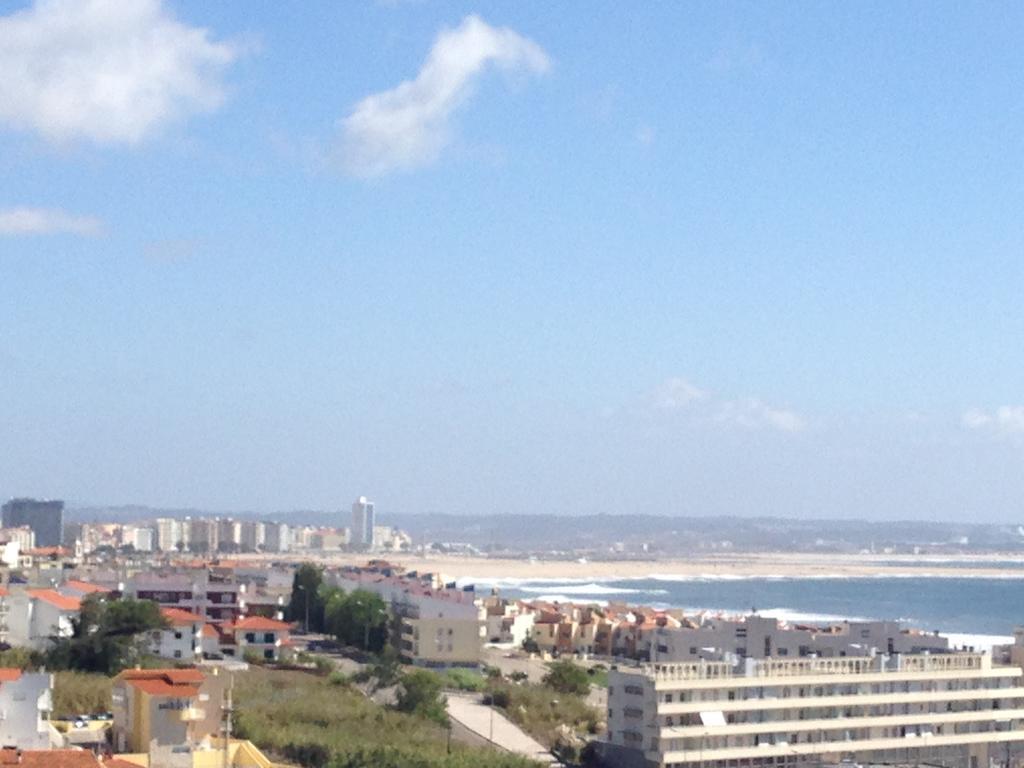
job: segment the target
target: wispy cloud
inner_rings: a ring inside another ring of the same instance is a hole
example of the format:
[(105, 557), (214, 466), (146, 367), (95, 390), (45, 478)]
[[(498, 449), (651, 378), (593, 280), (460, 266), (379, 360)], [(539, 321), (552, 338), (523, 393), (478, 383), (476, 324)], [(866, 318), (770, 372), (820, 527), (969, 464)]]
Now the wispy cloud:
[(0, 122), (16, 129), (33, 131), (58, 144), (81, 139), (104, 143), (137, 143), (171, 122), (195, 113), (213, 110), (222, 104), (224, 94), (220, 78), (223, 69), (237, 57), (240, 49), (234, 44), (212, 41), (207, 30), (182, 24), (166, 10), (161, 0), (38, 0), (30, 7), (0, 18)]
[(368, 96), (357, 103), (350, 114), (341, 121), (341, 158), (346, 171), (364, 177), (380, 176), (398, 170), (421, 167), (437, 160), (449, 140), (449, 122), (453, 112), (471, 96), (476, 80), (488, 65), (493, 64), (508, 70), (542, 73), (550, 68), (549, 58), (539, 45), (510, 29), (493, 27), (471, 14), (456, 29), (445, 29), (440, 32), (416, 78), (403, 82), (390, 90)]
[(637, 142), (644, 146), (650, 146), (655, 142), (656, 136), (656, 132), (650, 125), (642, 124), (636, 129), (635, 136)]
[(756, 398), (744, 398), (735, 400), (729, 400), (722, 403), (716, 418), (720, 421), (748, 428), (759, 428), (766, 427), (787, 432), (799, 432), (806, 426), (804, 419), (794, 411), (769, 405)]
[(652, 395), (652, 403), (657, 410), (687, 411), (718, 423), (753, 429), (766, 428), (786, 432), (798, 432), (806, 427), (806, 420), (795, 411), (770, 405), (754, 397), (735, 399), (722, 398), (682, 377), (674, 377), (664, 382), (655, 389)]
[(973, 430), (989, 430), (994, 432), (1015, 434), (1024, 432), (1024, 406), (1007, 406), (998, 407), (993, 411), (988, 411), (978, 408), (968, 409), (963, 415), (961, 421), (964, 427)]
[(103, 232), (103, 224), (100, 219), (90, 216), (73, 215), (59, 209), (34, 208), (30, 207), (17, 207), (8, 209), (0, 209), (0, 236), (37, 235), (63, 233), (84, 236), (94, 236)]
[(694, 385), (684, 377), (675, 377), (669, 379), (660, 385), (654, 392), (654, 403), (657, 408), (668, 410), (679, 410), (708, 398), (708, 392)]

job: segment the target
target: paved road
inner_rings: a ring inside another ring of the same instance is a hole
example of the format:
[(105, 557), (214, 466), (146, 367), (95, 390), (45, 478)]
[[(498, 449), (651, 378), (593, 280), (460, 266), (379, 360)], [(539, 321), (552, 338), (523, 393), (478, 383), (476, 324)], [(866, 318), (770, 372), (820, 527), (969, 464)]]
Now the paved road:
[(494, 708), (481, 704), (480, 695), (448, 693), (448, 712), (451, 718), (497, 747), (553, 766), (559, 764), (546, 748), (523, 731)]

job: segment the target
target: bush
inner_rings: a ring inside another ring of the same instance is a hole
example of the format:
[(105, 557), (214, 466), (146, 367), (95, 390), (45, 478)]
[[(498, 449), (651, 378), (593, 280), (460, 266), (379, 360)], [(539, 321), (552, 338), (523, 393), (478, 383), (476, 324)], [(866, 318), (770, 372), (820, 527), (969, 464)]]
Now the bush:
[(560, 693), (545, 685), (522, 685), (498, 684), (491, 688), (491, 700), (495, 706), (502, 708), (510, 719), (539, 741), (550, 747), (557, 745), (566, 727), (572, 732), (594, 734), (600, 729), (601, 714), (578, 695)]
[(569, 660), (563, 660), (552, 664), (543, 679), (545, 685), (560, 693), (584, 696), (588, 694), (590, 689), (590, 680), (587, 671), (582, 667)]
[(445, 687), (452, 688), (462, 691), (478, 692), (484, 690), (485, 686), (485, 680), (480, 674), (468, 669), (450, 669), (445, 672), (443, 679)]
[(320, 677), (305, 671), (253, 667), (235, 676), (236, 705), (235, 734), (252, 741), (278, 762), (298, 764), (298, 756), (286, 759), (285, 752), (291, 744), (293, 750), (302, 745), (319, 745), (331, 756), (326, 765), (332, 768), (539, 768), (537, 763), (490, 749), (467, 746), (456, 741), (448, 744), (449, 733), (435, 721), (381, 707), (358, 692), (332, 683), (330, 677)]
[(53, 718), (58, 719), (73, 717), (79, 714), (93, 714), (110, 712), (112, 707), (111, 679), (104, 675), (77, 671), (60, 671), (55, 674), (53, 697)]
[(402, 676), (395, 709), (403, 712), (416, 714), (443, 725), (448, 725), (447, 704), (441, 692), (443, 685), (441, 677), (428, 670), (418, 669)]
[(353, 681), (351, 677), (340, 671), (334, 671), (327, 677), (327, 681), (330, 685), (344, 687), (350, 687)]
[(23, 670), (35, 670), (44, 664), (44, 657), (42, 653), (25, 647), (11, 647), (0, 652), (0, 667), (5, 668), (15, 668)]
[(284, 747), (283, 752), (285, 757), (298, 763), (305, 768), (326, 768), (331, 758), (330, 750), (321, 744), (289, 743)]

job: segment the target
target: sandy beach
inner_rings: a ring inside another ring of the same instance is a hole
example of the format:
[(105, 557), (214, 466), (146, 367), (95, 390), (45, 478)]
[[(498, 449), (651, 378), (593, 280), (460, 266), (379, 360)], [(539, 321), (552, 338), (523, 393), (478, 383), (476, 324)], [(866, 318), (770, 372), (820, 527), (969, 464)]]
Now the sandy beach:
[[(406, 554), (387, 555), (386, 559), (409, 569), (442, 573), (450, 578), (575, 580), (582, 579), (644, 578), (655, 576), (707, 578), (800, 577), (860, 578), (880, 577), (1024, 578), (1024, 559), (1017, 554), (952, 555), (946, 556), (802, 554), (798, 553), (700, 555), (685, 559), (619, 560), (592, 561), (496, 558), (430, 555), (425, 557)], [(368, 559), (367, 555), (345, 554), (315, 558), (326, 565), (363, 565)], [(1006, 566), (1011, 561), (1019, 567)]]

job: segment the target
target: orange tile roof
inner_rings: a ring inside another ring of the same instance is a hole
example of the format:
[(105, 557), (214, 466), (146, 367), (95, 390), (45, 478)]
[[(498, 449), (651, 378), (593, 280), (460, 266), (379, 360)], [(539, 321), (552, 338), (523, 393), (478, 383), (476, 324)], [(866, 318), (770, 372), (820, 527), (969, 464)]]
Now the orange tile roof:
[(89, 594), (109, 594), (112, 590), (80, 580), (67, 580), (65, 585), (75, 590)]
[(50, 547), (39, 547), (26, 550), (24, 554), (39, 557), (61, 557), (70, 555), (70, 550), (59, 546), (52, 546)]
[(139, 768), (139, 764), (130, 762), (116, 757), (105, 760), (102, 764), (103, 768)]
[(280, 631), (289, 630), (293, 627), (289, 623), (258, 616), (252, 616), (240, 619), (233, 623), (225, 625), (225, 629), (232, 630), (266, 630), (270, 631), (275, 630)]
[(23, 751), (6, 747), (0, 750), (0, 766), (19, 766), (23, 768), (98, 768), (102, 765), (96, 757), (89, 751), (74, 749), (50, 750), (29, 750)]
[(202, 631), (202, 635), (205, 637), (211, 637), (216, 638), (220, 636), (213, 626), (209, 624), (204, 624)]
[(0, 668), (0, 682), (12, 682), (21, 678), (22, 670), (15, 668)]
[(161, 608), (162, 615), (170, 621), (172, 625), (184, 625), (198, 623), (205, 624), (206, 620), (204, 617), (186, 610), (174, 608)]
[(199, 695), (199, 686), (205, 679), (205, 675), (197, 669), (164, 669), (160, 670), (125, 670), (115, 680), (122, 680), (152, 696), (167, 696), (181, 698), (191, 698)]
[(49, 603), (62, 610), (69, 610), (78, 611), (81, 607), (81, 600), (78, 598), (65, 596), (51, 589), (28, 589), (27, 594), (32, 598), (42, 600)]
[(152, 679), (159, 679), (164, 678), (174, 683), (180, 684), (187, 683), (201, 683), (206, 680), (206, 675), (197, 668), (140, 669), (123, 670), (118, 676), (119, 679), (129, 680)]

